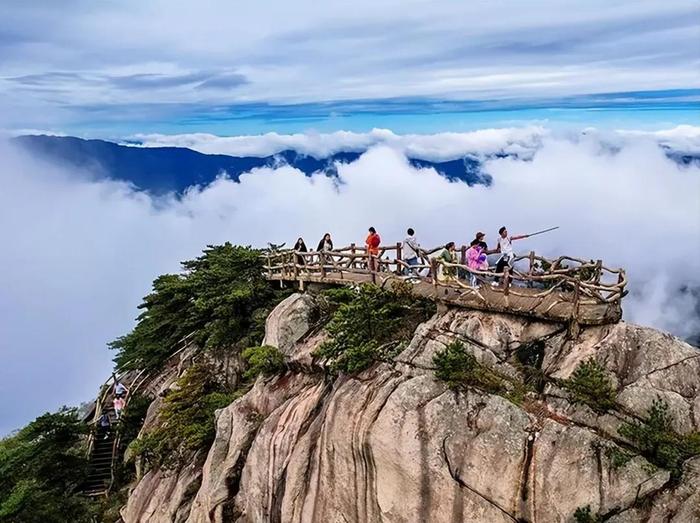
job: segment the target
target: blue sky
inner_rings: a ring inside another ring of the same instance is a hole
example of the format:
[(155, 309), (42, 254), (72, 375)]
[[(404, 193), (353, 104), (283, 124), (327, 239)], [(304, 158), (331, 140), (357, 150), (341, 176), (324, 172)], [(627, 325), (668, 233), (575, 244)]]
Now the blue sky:
[(656, 128), (697, 123), (700, 104), (700, 5), (695, 1), (612, 1), (562, 2), (552, 0), (475, 2), (406, 0), (340, 2), (280, 1), (238, 3), (218, 1), (189, 2), (157, 0), (148, 2), (34, 1), (4, 0), (0, 28), (0, 127), (12, 130), (35, 129), (89, 136), (122, 137), (137, 133), (209, 132), (222, 135), (339, 130), (367, 131), (378, 126), (400, 132), (458, 131), (528, 122), (634, 128)]

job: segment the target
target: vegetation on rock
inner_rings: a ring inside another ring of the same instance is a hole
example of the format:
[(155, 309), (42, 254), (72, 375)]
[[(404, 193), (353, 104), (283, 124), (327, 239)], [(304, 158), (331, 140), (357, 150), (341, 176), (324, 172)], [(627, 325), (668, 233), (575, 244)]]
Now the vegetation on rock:
[(607, 375), (604, 368), (592, 358), (580, 363), (569, 378), (561, 381), (561, 385), (570, 392), (574, 401), (586, 404), (598, 413), (603, 413), (609, 410), (614, 409), (616, 392), (612, 382)]
[(574, 519), (576, 523), (600, 523), (604, 520), (598, 515), (592, 513), (590, 505), (585, 506), (577, 508), (574, 514)]
[(61, 522), (91, 522), (93, 508), (86, 498), (80, 496), (80, 489), (87, 476), (88, 462), (86, 457), (85, 438), (87, 427), (78, 417), (76, 409), (63, 409), (55, 413), (42, 415), (15, 434), (0, 441), (0, 522), (26, 523)]
[(610, 463), (613, 470), (617, 470), (625, 466), (634, 456), (634, 455), (621, 449), (620, 447), (614, 445), (606, 448), (605, 452), (607, 457), (610, 459)]
[(268, 376), (274, 375), (282, 372), (285, 368), (284, 356), (277, 348), (270, 346), (258, 346), (245, 349), (242, 355), (248, 366), (247, 370), (243, 373), (246, 379), (254, 379), (261, 374)]
[(673, 429), (668, 404), (657, 398), (649, 409), (646, 419), (640, 422), (625, 423), (619, 428), (620, 435), (628, 439), (650, 463), (670, 471), (672, 478), (677, 479), (681, 476), (684, 461), (692, 457), (700, 455), (700, 431), (684, 435), (679, 434)]
[(467, 352), (462, 342), (455, 341), (450, 343), (436, 352), (433, 358), (433, 362), (436, 368), (435, 373), (437, 378), (447, 383), (450, 387), (455, 389), (467, 386), (472, 386), (493, 393), (504, 391), (504, 383), (502, 378), (486, 366), (479, 363), (473, 355)]
[(223, 385), (218, 382), (210, 366), (202, 363), (197, 363), (188, 369), (177, 382), (177, 388), (169, 392), (165, 399), (158, 418), (158, 424), (154, 429), (132, 443), (132, 449), (135, 455), (143, 457), (150, 465), (168, 468), (177, 468), (191, 459), (195, 452), (208, 447), (214, 439), (215, 434), (214, 411), (230, 404), (236, 397), (233, 391), (227, 391)]
[(319, 347), (315, 355), (328, 359), (331, 370), (352, 373), (359, 372), (367, 368), (377, 361), (384, 361), (396, 354), (404, 344), (409, 341), (419, 323), (427, 320), (435, 311), (435, 304), (429, 300), (415, 297), (412, 293), (410, 284), (396, 283), (388, 290), (369, 284), (362, 285), (355, 291), (349, 293), (345, 291), (325, 294), (335, 309), (327, 326), (330, 339)]
[(139, 315), (136, 327), (129, 333), (112, 342), (109, 347), (117, 351), (115, 362), (119, 369), (157, 369), (177, 348), (178, 341), (193, 333), (198, 346), (209, 348), (234, 347), (239, 353), (246, 347), (259, 343), (264, 333), (264, 321), (270, 309), (288, 293), (274, 290), (264, 278), (259, 250), (227, 244), (216, 246), (208, 246), (200, 257), (182, 263), (184, 273), (159, 276), (153, 283), (153, 290), (138, 307), (144, 311)]

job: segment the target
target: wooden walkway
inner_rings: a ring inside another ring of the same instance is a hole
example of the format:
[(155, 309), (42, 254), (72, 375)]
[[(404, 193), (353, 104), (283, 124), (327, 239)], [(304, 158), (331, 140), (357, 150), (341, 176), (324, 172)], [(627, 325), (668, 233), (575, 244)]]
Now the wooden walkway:
[(521, 315), (537, 319), (579, 325), (597, 325), (618, 322), (622, 315), (621, 302), (625, 294), (626, 278), (624, 270), (606, 268), (601, 261), (589, 261), (568, 257), (561, 257), (555, 260), (546, 259), (531, 252), (528, 256), (517, 256), (501, 275), (491, 268), (487, 271), (472, 271), (464, 264), (466, 247), (457, 252), (461, 263), (450, 263), (431, 256), (442, 249), (428, 250), (418, 266), (409, 266), (402, 259), (402, 244), (380, 247), (379, 255), (370, 257), (361, 249), (352, 246), (328, 252), (296, 252), (289, 250), (269, 252), (265, 254), (266, 277), (271, 281), (297, 282), (302, 289), (308, 283), (347, 285), (370, 283), (386, 286), (395, 281), (411, 281), (415, 294), (447, 304), (480, 310)]

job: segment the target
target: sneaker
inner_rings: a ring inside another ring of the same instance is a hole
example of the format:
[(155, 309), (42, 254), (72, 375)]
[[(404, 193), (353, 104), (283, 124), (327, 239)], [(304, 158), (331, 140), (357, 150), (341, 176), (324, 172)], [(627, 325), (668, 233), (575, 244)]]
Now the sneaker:
[(500, 283), (493, 281), (495, 282), (491, 282), (491, 286), (493, 287), (497, 287), (499, 284)]

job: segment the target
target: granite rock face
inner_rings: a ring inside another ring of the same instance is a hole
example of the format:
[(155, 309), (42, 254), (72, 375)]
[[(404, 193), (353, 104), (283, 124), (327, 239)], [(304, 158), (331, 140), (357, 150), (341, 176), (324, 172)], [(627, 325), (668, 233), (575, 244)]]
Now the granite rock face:
[[(676, 430), (684, 434), (700, 428), (700, 351), (682, 341), (654, 330), (622, 323), (584, 329), (575, 342), (567, 339), (565, 326), (498, 314), (452, 309), (440, 313), (417, 328), (412, 341), (393, 362), (379, 364), (355, 376), (326, 377), (312, 354), (324, 334), (310, 332), (316, 306), (314, 296), (297, 294), (282, 302), (267, 320), (265, 344), (276, 346), (291, 360), (302, 365), (276, 378), (259, 379), (248, 393), (217, 413), (217, 436), (202, 466), (183, 470), (174, 479), (152, 470), (140, 481), (123, 512), (124, 521), (247, 522), (543, 522), (570, 522), (576, 509), (585, 506), (615, 522), (700, 521), (700, 457), (687, 461), (680, 482), (671, 482), (669, 472), (652, 466), (640, 455), (634, 455), (623, 465), (613, 464), (610, 449), (629, 448), (616, 431), (625, 420), (644, 415), (652, 400), (659, 396), (669, 403)], [(477, 389), (454, 391), (435, 379), (432, 358), (436, 351), (451, 341), (461, 340), (478, 361), (515, 381), (524, 377), (513, 356), (524, 346), (540, 349), (542, 371), (551, 378), (567, 378), (580, 362), (592, 357), (605, 368), (616, 385), (625, 412), (600, 415), (585, 406), (573, 404), (565, 392), (553, 384), (517, 403)]]

